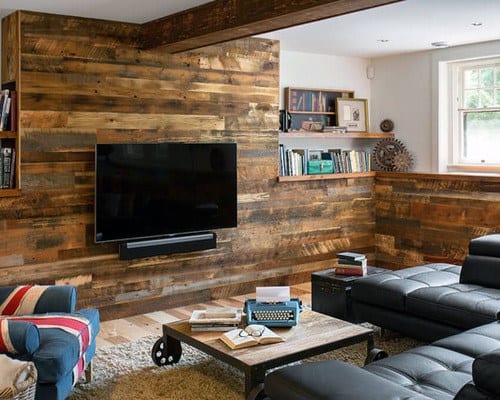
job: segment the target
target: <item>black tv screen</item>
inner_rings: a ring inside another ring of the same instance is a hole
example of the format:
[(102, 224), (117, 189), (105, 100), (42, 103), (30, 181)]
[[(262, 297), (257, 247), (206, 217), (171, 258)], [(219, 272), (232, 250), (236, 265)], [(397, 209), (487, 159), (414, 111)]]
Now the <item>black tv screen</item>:
[(182, 233), (198, 232), (214, 229), (235, 227), (237, 223), (237, 184), (236, 143), (159, 143), (135, 144), (96, 144), (95, 229), (95, 242), (102, 242), (155, 237)]

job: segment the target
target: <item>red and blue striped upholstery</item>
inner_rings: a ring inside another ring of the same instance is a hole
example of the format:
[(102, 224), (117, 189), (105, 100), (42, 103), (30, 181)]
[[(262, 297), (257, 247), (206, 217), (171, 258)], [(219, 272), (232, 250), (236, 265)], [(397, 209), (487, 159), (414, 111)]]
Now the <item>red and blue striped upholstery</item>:
[(10, 320), (10, 319), (0, 317), (0, 353), (21, 354), (28, 354), (32, 355), (39, 348), (40, 342), (40, 335), (37, 327), (32, 322)]
[(27, 285), (23, 286), (16, 286), (0, 287), (0, 315), (21, 315), (40, 314), (49, 312), (70, 313), (75, 312), (76, 300), (76, 288), (68, 285), (50, 286), (42, 286), (36, 285), (32, 286)]
[(63, 285), (59, 286), (20, 286), (0, 287), (0, 353), (6, 353), (15, 358), (33, 361), (38, 371), (36, 400), (62, 400), (67, 397), (94, 355), (96, 348), (96, 337), (99, 330), (99, 312), (95, 309), (83, 309), (76, 312), (76, 287)]

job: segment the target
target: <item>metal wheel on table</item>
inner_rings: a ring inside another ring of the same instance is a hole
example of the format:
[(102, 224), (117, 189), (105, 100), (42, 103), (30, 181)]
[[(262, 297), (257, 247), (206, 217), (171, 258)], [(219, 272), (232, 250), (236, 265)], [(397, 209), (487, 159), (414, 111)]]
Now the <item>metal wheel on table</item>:
[(168, 346), (164, 339), (165, 338), (159, 338), (155, 343), (152, 348), (151, 355), (153, 361), (156, 365), (160, 366), (171, 365), (178, 362), (181, 356), (181, 352), (180, 347), (176, 348), (172, 346)]
[(252, 389), (248, 395), (246, 400), (264, 400), (269, 399), (267, 395), (265, 393), (264, 386), (263, 382)]
[(369, 364), (369, 363), (383, 359), (388, 357), (388, 353), (380, 349), (376, 348), (372, 348), (368, 353), (368, 354), (365, 360), (365, 365)]

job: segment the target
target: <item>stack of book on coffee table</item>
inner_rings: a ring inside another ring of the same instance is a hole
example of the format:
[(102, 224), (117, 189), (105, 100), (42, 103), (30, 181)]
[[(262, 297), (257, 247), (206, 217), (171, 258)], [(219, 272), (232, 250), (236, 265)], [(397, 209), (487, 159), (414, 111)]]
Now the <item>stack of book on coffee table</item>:
[(363, 276), (367, 274), (367, 260), (365, 255), (363, 254), (351, 252), (340, 252), (342, 253), (337, 253), (338, 263), (335, 269), (335, 274), (340, 275), (348, 275)]
[(189, 321), (191, 331), (229, 331), (238, 327), (241, 323), (242, 311), (235, 308), (211, 308), (204, 310), (194, 310)]

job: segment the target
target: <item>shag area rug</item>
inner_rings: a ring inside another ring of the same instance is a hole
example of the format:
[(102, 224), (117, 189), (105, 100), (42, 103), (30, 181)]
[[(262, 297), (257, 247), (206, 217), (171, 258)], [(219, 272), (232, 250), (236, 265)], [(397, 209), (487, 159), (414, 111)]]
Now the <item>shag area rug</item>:
[[(152, 347), (158, 337), (147, 337), (137, 341), (121, 345), (112, 346), (98, 350), (93, 360), (92, 381), (88, 383), (81, 382), (77, 384), (68, 400), (122, 400), (126, 399), (163, 400), (243, 400), (244, 396), (243, 374), (238, 370), (205, 354), (190, 346), (182, 343), (183, 351), (180, 362), (172, 366), (159, 367), (154, 364), (150, 355)], [(366, 343), (360, 343), (304, 360), (306, 362), (317, 360), (336, 359), (362, 366), (366, 355)], [(385, 350), (391, 355), (419, 345), (417, 341), (399, 336), (390, 332), (383, 335), (375, 331), (375, 347)]]

